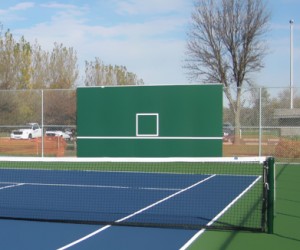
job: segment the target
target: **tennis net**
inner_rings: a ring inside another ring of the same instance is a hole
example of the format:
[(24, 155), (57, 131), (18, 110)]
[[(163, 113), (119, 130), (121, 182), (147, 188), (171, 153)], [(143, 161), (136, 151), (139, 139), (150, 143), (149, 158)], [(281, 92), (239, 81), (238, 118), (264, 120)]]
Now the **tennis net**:
[(195, 229), (199, 228), (262, 231), (272, 232), (273, 200), (273, 182), (272, 171), (274, 164), (274, 159), (265, 157), (229, 158), (38, 158), (28, 157), (20, 158), (0, 157), (0, 219), (8, 219), (96, 224), (161, 227)]

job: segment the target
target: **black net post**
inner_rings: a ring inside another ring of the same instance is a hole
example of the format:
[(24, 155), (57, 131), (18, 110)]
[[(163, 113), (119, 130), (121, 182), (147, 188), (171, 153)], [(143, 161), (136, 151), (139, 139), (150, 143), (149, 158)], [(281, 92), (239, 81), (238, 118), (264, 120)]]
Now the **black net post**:
[(268, 161), (268, 173), (267, 177), (268, 187), (267, 204), (268, 202), (267, 209), (267, 231), (269, 234), (273, 234), (274, 228), (274, 223), (275, 203), (275, 160), (273, 157), (269, 157), (267, 161)]

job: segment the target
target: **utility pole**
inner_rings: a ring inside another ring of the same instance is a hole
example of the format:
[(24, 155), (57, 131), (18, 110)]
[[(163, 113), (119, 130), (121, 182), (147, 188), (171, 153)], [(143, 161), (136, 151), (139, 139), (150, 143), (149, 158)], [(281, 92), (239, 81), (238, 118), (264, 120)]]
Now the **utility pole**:
[(294, 21), (292, 18), (289, 23), (290, 23), (290, 109), (293, 109), (293, 25)]

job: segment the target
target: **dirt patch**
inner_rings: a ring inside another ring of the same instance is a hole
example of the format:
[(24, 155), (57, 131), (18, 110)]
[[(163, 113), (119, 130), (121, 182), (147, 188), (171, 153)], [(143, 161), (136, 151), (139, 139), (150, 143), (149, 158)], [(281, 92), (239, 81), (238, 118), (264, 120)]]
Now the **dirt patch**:
[(42, 156), (42, 149), (43, 148), (45, 156), (65, 156), (65, 150), (67, 145), (64, 139), (60, 137), (44, 137), (44, 143), (42, 148), (42, 140), (41, 138), (36, 139), (22, 140), (16, 140), (8, 138), (0, 138), (0, 155), (8, 155), (29, 156)]

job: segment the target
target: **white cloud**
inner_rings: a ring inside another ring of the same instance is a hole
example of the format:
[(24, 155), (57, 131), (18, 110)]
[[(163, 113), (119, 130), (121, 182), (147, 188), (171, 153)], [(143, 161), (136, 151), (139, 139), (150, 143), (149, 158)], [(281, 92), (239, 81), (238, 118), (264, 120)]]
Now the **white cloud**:
[(35, 3), (33, 2), (24, 2), (22, 3), (16, 4), (16, 5), (9, 8), (10, 11), (20, 11), (29, 9), (34, 7), (35, 5)]
[[(114, 25), (106, 26), (98, 22), (89, 22), (93, 17), (86, 6), (80, 7), (73, 5), (64, 5), (55, 3), (41, 5), (42, 8), (56, 9), (53, 14), (42, 22), (34, 24), (30, 28), (14, 30), (19, 36), (24, 35), (27, 40), (31, 42), (37, 40), (44, 50), (52, 50), (54, 42), (62, 43), (66, 46), (74, 48), (77, 52), (81, 68), (85, 60), (94, 60), (97, 56), (107, 64), (114, 64), (127, 66), (128, 70), (135, 73), (147, 83), (168, 83), (169, 80), (175, 83), (183, 83), (184, 77), (180, 75), (181, 67), (181, 60), (183, 55), (184, 43), (183, 38), (177, 38), (177, 32), (181, 32), (187, 21), (184, 17), (158, 15), (155, 19), (134, 20), (136, 22), (119, 22)], [(144, 2), (144, 5), (139, 4), (140, 9), (150, 6), (148, 2)], [(182, 3), (182, 1), (176, 0), (175, 2)]]
[(35, 3), (33, 2), (23, 2), (12, 6), (5, 9), (0, 9), (1, 21), (2, 24), (4, 24), (7, 22), (19, 21), (24, 19), (20, 14), (21, 11), (25, 11), (27, 10), (35, 7)]
[(141, 41), (149, 39), (157, 39), (157, 36), (163, 36), (166, 34), (170, 34), (177, 31), (186, 25), (186, 19), (174, 17), (159, 17), (154, 20), (140, 22), (136, 21), (135, 23), (117, 23), (116, 25), (106, 26), (99, 24), (88, 25), (89, 17), (89, 13), (87, 12), (87, 8), (82, 7), (82, 8), (72, 5), (50, 4), (43, 4), (43, 7), (50, 8), (56, 8), (61, 9), (54, 13), (50, 19), (41, 23), (38, 23), (27, 29), (23, 29), (15, 30), (18, 34), (23, 35), (28, 39), (49, 40), (53, 40), (64, 43), (66, 42), (70, 46), (74, 43), (78, 43), (77, 39), (86, 41), (91, 40), (109, 39), (126, 40), (132, 41), (137, 39)]
[(153, 14), (162, 13), (178, 12), (179, 11), (183, 8), (187, 6), (187, 1), (185, 0), (150, 0), (152, 1), (146, 0), (127, 0), (125, 1), (115, 0), (115, 3), (117, 7), (117, 12), (120, 13), (133, 15), (149, 13)]
[(85, 50), (86, 60), (94, 60), (95, 53), (107, 64), (113, 64), (124, 65), (131, 71), (135, 73), (147, 83), (150, 84), (184, 83), (184, 77), (181, 65), (184, 47), (184, 42), (175, 40), (144, 40), (130, 41), (126, 40), (122, 41), (112, 40), (89, 41), (89, 45)]
[(69, 4), (62, 4), (54, 2), (49, 3), (42, 4), (39, 6), (46, 8), (61, 9), (75, 9), (79, 8), (75, 5)]
[(176, 31), (186, 24), (186, 20), (178, 18), (163, 18), (159, 19), (153, 20), (139, 23), (122, 23), (112, 26), (108, 27), (99, 25), (93, 26), (85, 26), (86, 31), (93, 35), (94, 37), (98, 36), (98, 38), (112, 38), (110, 39), (116, 38), (125, 39), (125, 38), (130, 40), (139, 38), (142, 39), (155, 39), (155, 37), (160, 35), (169, 34)]
[(74, 18), (77, 16), (81, 16), (86, 14), (89, 10), (90, 9), (86, 6), (79, 6), (71, 4), (62, 4), (54, 2), (53, 3), (49, 3), (41, 4), (40, 7), (50, 9), (57, 10), (55, 17), (56, 16), (71, 16)]

